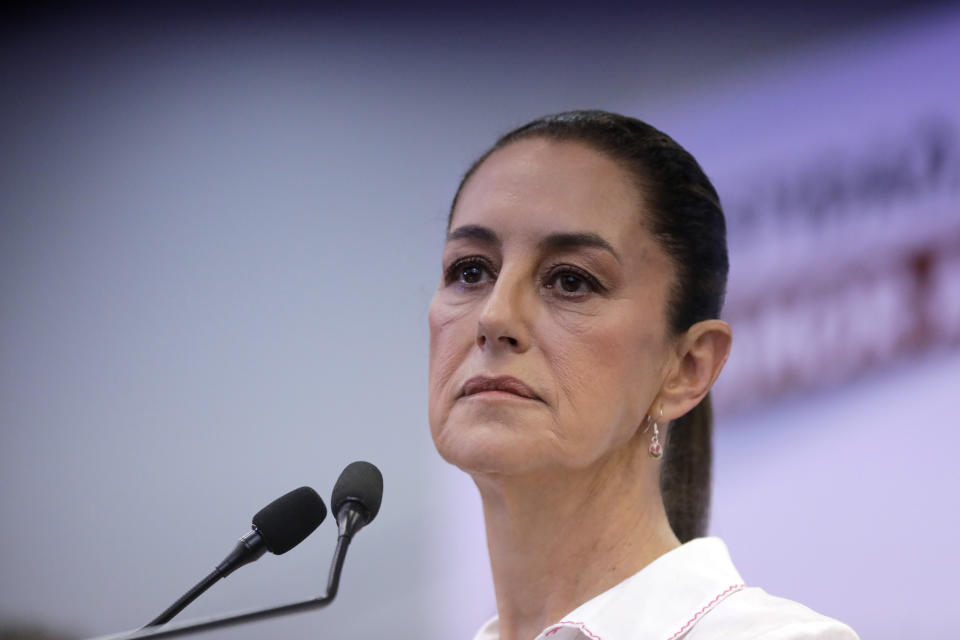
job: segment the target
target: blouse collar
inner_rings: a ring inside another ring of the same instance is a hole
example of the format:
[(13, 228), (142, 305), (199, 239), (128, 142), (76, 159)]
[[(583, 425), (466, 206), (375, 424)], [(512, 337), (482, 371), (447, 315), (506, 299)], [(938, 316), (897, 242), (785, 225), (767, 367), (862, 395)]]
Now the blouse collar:
[[(560, 621), (544, 629), (536, 640), (579, 640), (584, 637), (594, 640), (676, 640), (685, 634), (708, 612), (728, 596), (744, 588), (743, 580), (734, 567), (726, 546), (720, 538), (698, 538), (666, 553), (629, 578), (578, 607)], [(474, 640), (499, 640), (498, 618), (494, 618), (484, 625)]]

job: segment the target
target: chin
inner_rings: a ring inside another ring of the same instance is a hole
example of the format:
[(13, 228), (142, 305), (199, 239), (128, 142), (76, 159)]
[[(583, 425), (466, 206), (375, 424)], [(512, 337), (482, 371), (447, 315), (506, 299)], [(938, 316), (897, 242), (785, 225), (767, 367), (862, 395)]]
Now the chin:
[(469, 474), (489, 474), (520, 475), (534, 471), (548, 462), (542, 459), (545, 449), (543, 445), (537, 446), (531, 437), (529, 431), (519, 432), (515, 426), (494, 422), (459, 424), (448, 421), (434, 433), (434, 442), (438, 452), (444, 460)]

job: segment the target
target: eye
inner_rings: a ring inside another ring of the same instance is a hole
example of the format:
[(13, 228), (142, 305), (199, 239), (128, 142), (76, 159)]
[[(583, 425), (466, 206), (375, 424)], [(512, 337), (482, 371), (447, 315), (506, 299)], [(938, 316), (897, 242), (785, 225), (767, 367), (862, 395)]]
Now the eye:
[(563, 266), (555, 268), (549, 272), (543, 286), (556, 291), (557, 295), (570, 298), (582, 297), (592, 293), (601, 292), (605, 290), (595, 278), (586, 272), (570, 266)]
[(575, 293), (587, 288), (587, 284), (583, 278), (576, 274), (568, 273), (557, 276), (556, 281), (565, 292), (571, 293)]
[(477, 256), (461, 258), (448, 267), (445, 273), (445, 284), (450, 284), (457, 283), (468, 286), (475, 286), (481, 284), (486, 280), (495, 278), (493, 267), (488, 260)]
[(484, 270), (482, 266), (474, 263), (462, 266), (458, 272), (459, 280), (467, 284), (474, 284), (480, 282), (483, 276)]

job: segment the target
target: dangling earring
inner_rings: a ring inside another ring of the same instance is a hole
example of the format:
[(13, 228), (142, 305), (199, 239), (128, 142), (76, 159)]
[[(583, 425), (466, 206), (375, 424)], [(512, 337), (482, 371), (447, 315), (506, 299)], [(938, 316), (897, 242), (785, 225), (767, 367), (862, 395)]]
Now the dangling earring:
[[(659, 432), (658, 423), (656, 422), (648, 414), (648, 422), (653, 424), (653, 433), (648, 451), (650, 456), (654, 458), (660, 458), (663, 453), (663, 449), (659, 439)], [(661, 406), (658, 420), (662, 419), (662, 408)], [(649, 424), (647, 428), (649, 430)]]

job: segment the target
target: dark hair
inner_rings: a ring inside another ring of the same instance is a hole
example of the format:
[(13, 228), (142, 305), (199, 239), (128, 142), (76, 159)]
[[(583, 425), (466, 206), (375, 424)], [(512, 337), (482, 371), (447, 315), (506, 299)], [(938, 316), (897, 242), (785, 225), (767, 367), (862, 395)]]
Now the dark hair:
[[(637, 119), (602, 111), (589, 110), (566, 112), (537, 119), (504, 135), (468, 169), (451, 204), (449, 224), (462, 189), (472, 175), (493, 152), (519, 140), (533, 138), (579, 142), (611, 157), (632, 177), (642, 196), (644, 217), (640, 218), (670, 257), (676, 274), (667, 308), (669, 329), (677, 336), (701, 320), (719, 317), (724, 297), (728, 267), (725, 220), (716, 191), (695, 159), (668, 135)], [(682, 543), (705, 534), (709, 517), (712, 447), (712, 411), (708, 394), (692, 411), (674, 421), (668, 430), (660, 484), (668, 521)]]

